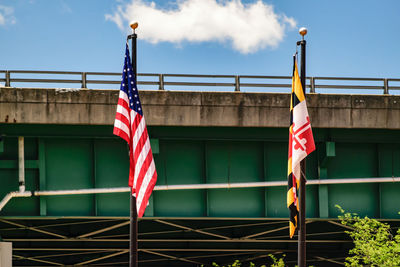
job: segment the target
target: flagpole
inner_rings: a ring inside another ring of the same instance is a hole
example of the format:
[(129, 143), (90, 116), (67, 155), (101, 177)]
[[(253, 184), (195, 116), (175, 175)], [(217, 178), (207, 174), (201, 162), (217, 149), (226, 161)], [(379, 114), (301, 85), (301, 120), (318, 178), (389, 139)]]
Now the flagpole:
[[(298, 267), (306, 267), (306, 226), (305, 222), (306, 204), (306, 179), (305, 175), (306, 169), (306, 161), (307, 160), (303, 159), (300, 164), (301, 172), (300, 178), (299, 203), (299, 217), (298, 240)], [(300, 69), (301, 73), (300, 75), (300, 79), (304, 94), (305, 97), (306, 93), (306, 42), (303, 37), (307, 34), (307, 28), (300, 28), (299, 32), (302, 36), (302, 40), (296, 43), (301, 46), (301, 65)]]
[[(130, 198), (130, 240), (129, 245), (130, 243), (130, 248), (129, 267), (138, 267), (138, 243), (137, 239), (138, 233), (138, 224), (137, 213), (136, 200), (131, 191)], [(128, 36), (128, 39), (131, 39), (132, 47), (131, 57), (132, 59), (132, 66), (135, 79), (137, 83), (137, 35), (134, 30), (138, 27), (138, 22), (129, 24), (133, 31), (133, 34)]]

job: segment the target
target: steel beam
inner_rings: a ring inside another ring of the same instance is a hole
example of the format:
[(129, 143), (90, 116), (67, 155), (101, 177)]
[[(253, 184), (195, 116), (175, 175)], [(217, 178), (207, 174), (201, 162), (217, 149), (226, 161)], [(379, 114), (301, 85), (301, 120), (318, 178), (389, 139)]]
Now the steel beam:
[(66, 236), (62, 235), (47, 231), (35, 228), (36, 227), (31, 227), (27, 226), (17, 223), (2, 219), (0, 219), (0, 221), (5, 223), (17, 226), (23, 229), (29, 229), (29, 230), (38, 232), (49, 235), (54, 236), (65, 239), (67, 238)]
[(203, 263), (191, 260), (189, 260), (185, 258), (177, 257), (161, 253), (150, 250), (147, 250), (143, 249), (140, 251), (145, 252), (151, 254), (157, 255), (163, 257), (170, 259), (182, 261), (196, 264), (203, 265)]
[(62, 264), (55, 262), (44, 260), (37, 259), (29, 257), (25, 257), (17, 255), (14, 254), (13, 256), (21, 260), (27, 260), (43, 263), (59, 266), (64, 266), (64, 264)]
[(328, 222), (335, 225), (340, 226), (347, 229), (352, 230), (354, 230), (354, 228), (346, 225), (341, 224), (341, 223), (329, 220)]
[[(258, 236), (267, 234), (279, 231), (286, 229), (290, 228), (288, 227), (290, 226), (286, 226), (282, 227), (266, 231), (250, 235), (242, 237), (244, 239), (246, 239)], [(313, 222), (314, 221), (307, 221), (306, 224)]]
[(117, 252), (107, 255), (101, 257), (86, 261), (78, 263), (77, 263), (74, 265), (80, 266), (91, 263), (97, 261), (113, 257), (126, 253), (128, 252), (126, 251), (120, 251), (118, 252)]
[(325, 261), (333, 263), (340, 265), (346, 266), (345, 265), (345, 263), (337, 261), (337, 260), (326, 258), (318, 256), (313, 257), (315, 258), (323, 261)]
[(126, 221), (112, 226), (97, 230), (97, 231), (90, 232), (79, 236), (76, 238), (83, 238), (98, 234), (98, 233), (102, 233), (110, 230), (122, 227), (130, 224), (130, 221)]
[[(286, 239), (139, 239), (138, 242), (158, 242), (156, 243), (165, 242), (181, 242), (202, 243), (206, 242), (219, 243), (293, 243), (297, 242), (296, 240)], [(12, 238), (4, 238), (3, 240), (7, 242), (69, 242), (129, 242), (129, 239), (96, 239), (88, 238), (80, 239), (76, 238), (58, 239), (40, 239), (28, 238), (24, 239)], [(307, 240), (307, 243), (343, 243), (352, 242), (351, 240)]]
[(221, 235), (208, 232), (196, 229), (195, 229), (188, 227), (173, 223), (164, 221), (162, 220), (157, 220), (159, 219), (155, 220), (157, 222), (168, 225), (178, 228), (184, 229), (186, 230), (195, 232), (200, 233), (206, 235), (208, 235), (221, 238), (224, 239), (231, 239), (231, 238)]

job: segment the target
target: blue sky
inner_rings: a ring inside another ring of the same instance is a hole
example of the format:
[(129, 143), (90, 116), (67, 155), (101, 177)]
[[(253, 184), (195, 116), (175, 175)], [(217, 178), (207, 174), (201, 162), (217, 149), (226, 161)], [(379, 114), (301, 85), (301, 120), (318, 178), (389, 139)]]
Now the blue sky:
[[(400, 76), (399, 25), (400, 1), (342, 0), (331, 1), (311, 0), (305, 1), (283, 0), (265, 0), (261, 3), (273, 9), (274, 14), (280, 17), (280, 22), (285, 28), (275, 47), (267, 46), (244, 52), (234, 48), (229, 38), (235, 38), (239, 35), (246, 38), (249, 31), (244, 23), (233, 36), (223, 40), (192, 41), (184, 39), (175, 42), (162, 40), (155, 44), (143, 39), (140, 30), (143, 26), (139, 20), (138, 71), (144, 73), (242, 74), (257, 75), (290, 75), (292, 68), (292, 55), (295, 50), (295, 42), (300, 39), (297, 28), (304, 26), (308, 28), (307, 42), (307, 76), (386, 77), (395, 78)], [(112, 16), (132, 4), (132, 0), (116, 1), (80, 0), (0, 0), (0, 69), (49, 70), (119, 72), (122, 68), (125, 38), (129, 30), (128, 22), (123, 20), (123, 28), (119, 27), (113, 20), (106, 19), (106, 15)], [(154, 21), (164, 33), (178, 34), (181, 29), (172, 17), (167, 17), (170, 23), (167, 30), (161, 27), (163, 23), (148, 17), (146, 21)], [(179, 7), (177, 1), (155, 1), (155, 10), (174, 12)], [(241, 0), (245, 8), (257, 2), (256, 0)], [(289, 18), (296, 22), (296, 26), (292, 27), (284, 18)], [(217, 1), (222, 7), (231, 0)], [(151, 1), (141, 0), (142, 5), (148, 6)], [(265, 35), (269, 36), (271, 28), (265, 27)], [(212, 14), (204, 14), (205, 24)], [(210, 27), (210, 32), (215, 31), (214, 27)], [(152, 34), (146, 31), (147, 37)]]

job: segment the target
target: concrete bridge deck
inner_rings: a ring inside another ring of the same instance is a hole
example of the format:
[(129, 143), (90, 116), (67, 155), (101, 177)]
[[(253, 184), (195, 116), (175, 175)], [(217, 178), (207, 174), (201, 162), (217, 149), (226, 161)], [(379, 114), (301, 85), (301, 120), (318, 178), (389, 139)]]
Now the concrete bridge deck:
[[(223, 127), (287, 127), (289, 119), (288, 107), (290, 99), (288, 94), (274, 93), (211, 92), (159, 91), (141, 91), (141, 98), (145, 113), (147, 124), (154, 126), (200, 126)], [(98, 125), (109, 125), (113, 124), (118, 94), (118, 90), (87, 90), (4, 88), (0, 88), (0, 122), (4, 123)], [(379, 129), (400, 129), (400, 96), (388, 95), (351, 95), (307, 94), (307, 103), (313, 128), (350, 128)]]

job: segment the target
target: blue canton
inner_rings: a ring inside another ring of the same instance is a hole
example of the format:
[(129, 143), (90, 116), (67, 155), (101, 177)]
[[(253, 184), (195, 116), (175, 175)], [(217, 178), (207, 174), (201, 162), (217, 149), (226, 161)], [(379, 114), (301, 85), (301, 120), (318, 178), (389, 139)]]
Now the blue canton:
[(128, 96), (129, 100), (129, 105), (130, 109), (135, 111), (141, 115), (142, 117), (143, 115), (142, 107), (140, 101), (136, 82), (135, 75), (133, 72), (133, 68), (131, 63), (129, 49), (128, 44), (126, 44), (125, 60), (122, 78), (121, 86), (121, 90), (125, 92)]

